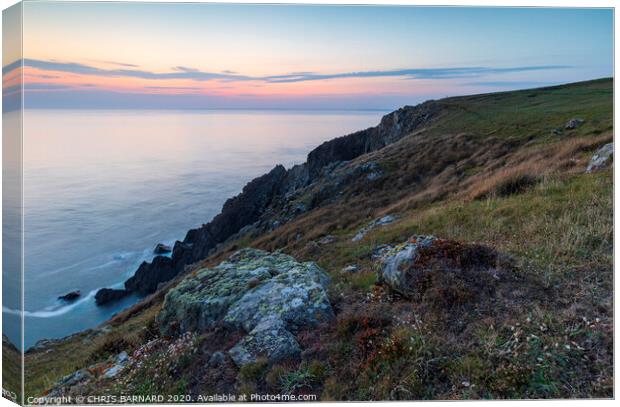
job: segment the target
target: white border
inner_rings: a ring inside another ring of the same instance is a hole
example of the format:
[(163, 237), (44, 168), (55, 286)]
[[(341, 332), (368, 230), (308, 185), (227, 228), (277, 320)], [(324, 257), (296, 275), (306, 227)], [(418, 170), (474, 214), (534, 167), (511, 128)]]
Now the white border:
[[(566, 0), (524, 0), (518, 1), (478, 0), (427, 0), (423, 1), (411, 0), (377, 0), (371, 1), (357, 0), (339, 0), (335, 1), (325, 0), (303, 1), (298, 0), (276, 1), (220, 0), (219, 3), (245, 3), (260, 4), (270, 3), (299, 4), (342, 4), (359, 5), (366, 4), (389, 5), (455, 6), (473, 6), (530, 7), (615, 7), (616, 3), (610, 0), (592, 0), (588, 1)], [(505, 407), (526, 404), (530, 406), (542, 405), (549, 406), (575, 406), (584, 407), (592, 404), (605, 405), (615, 404), (614, 400), (536, 400), (532, 401), (472, 401), (467, 403), (474, 406), (500, 406)], [(189, 1), (175, 0), (131, 0), (139, 2), (199, 3)], [(616, 341), (617, 326), (614, 326), (614, 372), (619, 359), (617, 350)], [(615, 107), (620, 99), (618, 95), (614, 80), (614, 123), (617, 123), (618, 113)], [(616, 213), (620, 205), (618, 200), (619, 192), (614, 183), (614, 214)], [(3, 10), (19, 2), (15, 0), (0, 0), (0, 4)], [(618, 236), (617, 219), (614, 215), (614, 241), (616, 243)], [(16, 405), (0, 397), (0, 407)], [(374, 402), (373, 405), (386, 407), (391, 405), (395, 402)], [(424, 402), (425, 405), (437, 405), (447, 402), (435, 401)], [(321, 406), (334, 406), (341, 403), (321, 402)], [(614, 180), (618, 179), (618, 166), (614, 164)], [(614, 301), (614, 318), (618, 313), (618, 302)], [(614, 374), (614, 388), (617, 389), (619, 379)], [(618, 35), (614, 29), (614, 50), (617, 43)], [(618, 247), (614, 244), (614, 258), (618, 258)], [(618, 60), (618, 56), (615, 52), (614, 59), (614, 73)], [(399, 406), (404, 404), (411, 405), (416, 402), (398, 402)], [(614, 300), (617, 287), (615, 283), (614, 288)], [(292, 403), (296, 405), (303, 405), (308, 403)], [(98, 1), (96, 0), (80, 0), (84, 1)], [(0, 144), (0, 158), (1, 156), (1, 142)], [(1, 187), (0, 189), (0, 202), (1, 200)]]

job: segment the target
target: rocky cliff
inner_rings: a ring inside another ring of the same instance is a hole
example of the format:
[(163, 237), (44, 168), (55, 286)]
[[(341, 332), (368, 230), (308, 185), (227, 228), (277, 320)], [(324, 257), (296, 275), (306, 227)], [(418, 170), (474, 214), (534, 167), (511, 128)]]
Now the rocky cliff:
[(242, 230), (258, 221), (270, 206), (279, 206), (281, 197), (289, 196), (296, 191), (313, 183), (320, 177), (323, 170), (333, 164), (352, 160), (364, 154), (378, 150), (423, 127), (439, 115), (442, 105), (434, 101), (429, 101), (416, 106), (407, 106), (385, 115), (377, 126), (325, 142), (310, 152), (306, 162), (286, 170), (282, 165), (278, 165), (269, 172), (251, 181), (245, 186), (240, 194), (226, 201), (221, 212), (208, 223), (198, 228), (189, 230), (184, 240), (175, 243), (171, 257), (157, 256), (150, 262), (143, 262), (133, 276), (126, 281), (123, 290), (105, 288), (98, 291), (95, 302), (100, 305), (117, 300), (132, 292), (144, 295), (154, 292), (160, 284), (170, 280), (183, 271), (184, 267), (206, 257), (215, 250), (217, 246)]

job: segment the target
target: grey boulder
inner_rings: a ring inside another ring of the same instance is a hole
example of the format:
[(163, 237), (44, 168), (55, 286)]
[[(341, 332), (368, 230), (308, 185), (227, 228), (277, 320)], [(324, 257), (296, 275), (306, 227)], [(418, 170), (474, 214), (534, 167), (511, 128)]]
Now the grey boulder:
[(565, 125), (565, 128), (568, 129), (575, 129), (581, 125), (584, 121), (583, 119), (573, 118), (574, 119), (570, 119)]
[(230, 349), (229, 353), (236, 365), (241, 366), (256, 362), (259, 357), (264, 357), (271, 363), (279, 362), (286, 359), (298, 357), (301, 351), (298, 343), (293, 335), (286, 329), (285, 325), (281, 319), (275, 316), (271, 316), (261, 320), (240, 342)]
[(292, 334), (299, 330), (332, 320), (334, 315), (326, 290), (330, 280), (327, 274), (313, 262), (300, 263), (290, 256), (277, 252), (271, 253), (249, 248), (238, 251), (227, 260), (212, 268), (199, 270), (188, 276), (166, 295), (163, 307), (158, 317), (162, 334), (171, 335), (189, 331), (205, 331), (221, 324), (245, 331), (246, 335), (230, 352), (232, 358), (240, 366), (264, 354), (271, 361), (297, 356), (299, 348)]
[(614, 148), (613, 143), (608, 143), (597, 150), (591, 159), (587, 167), (586, 172), (589, 173), (602, 169), (610, 163), (613, 158), (613, 152)]

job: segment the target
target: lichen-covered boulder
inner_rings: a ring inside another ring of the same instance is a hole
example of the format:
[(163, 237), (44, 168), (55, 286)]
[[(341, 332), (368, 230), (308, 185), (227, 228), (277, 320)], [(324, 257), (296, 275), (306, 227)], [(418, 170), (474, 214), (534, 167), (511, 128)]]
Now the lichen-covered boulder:
[(497, 252), (493, 249), (484, 245), (462, 243), (430, 236), (414, 236), (404, 243), (384, 249), (378, 265), (378, 283), (388, 286), (392, 290), (406, 297), (419, 300), (426, 300), (430, 303), (450, 306), (475, 301), (483, 294), (490, 294), (495, 288), (498, 281), (512, 277), (513, 262), (510, 258)]
[(268, 281), (248, 291), (230, 307), (224, 319), (226, 322), (241, 326), (247, 331), (251, 330), (264, 318), (276, 316), (286, 322), (288, 328), (295, 331), (301, 327), (315, 325), (320, 322), (333, 318), (334, 315), (324, 287), (330, 282), (328, 277), (315, 263), (299, 263), (286, 271), (276, 275)]
[[(204, 331), (218, 324), (242, 329), (249, 334), (239, 344), (235, 352), (239, 355), (244, 354), (259, 355), (265, 351), (270, 361), (278, 359), (283, 352), (293, 357), (292, 350), (296, 349), (287, 338), (299, 329), (334, 319), (334, 314), (325, 289), (330, 280), (327, 274), (313, 262), (298, 263), (293, 257), (278, 252), (272, 253), (254, 249), (242, 249), (216, 267), (197, 271), (188, 276), (166, 295), (163, 307), (158, 317), (162, 333), (168, 335), (191, 331)], [(271, 351), (263, 345), (267, 343), (267, 333), (276, 330), (276, 338), (283, 339), (289, 352)], [(233, 360), (246, 360), (246, 356), (234, 356)], [(270, 321), (268, 325), (278, 329), (266, 330), (266, 321)]]
[(589, 173), (593, 172), (603, 168), (612, 160), (614, 147), (613, 143), (608, 143), (597, 150), (591, 159), (587, 167), (586, 172)]
[(246, 336), (229, 351), (230, 356), (239, 367), (247, 364), (256, 362), (259, 357), (263, 357), (273, 363), (281, 361), (288, 358), (297, 357), (301, 351), (298, 343), (293, 335), (286, 329), (285, 325), (281, 319), (275, 316), (271, 316), (261, 320)]

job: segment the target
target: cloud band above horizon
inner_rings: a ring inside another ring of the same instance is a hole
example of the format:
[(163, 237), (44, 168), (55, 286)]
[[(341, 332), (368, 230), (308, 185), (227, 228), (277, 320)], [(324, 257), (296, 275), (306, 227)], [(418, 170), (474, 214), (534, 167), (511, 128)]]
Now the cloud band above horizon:
[[(38, 70), (107, 77), (125, 77), (156, 80), (185, 79), (200, 81), (222, 80), (227, 81), (261, 81), (269, 83), (289, 83), (322, 80), (350, 78), (403, 77), (410, 79), (446, 79), (479, 77), (491, 74), (513, 73), (564, 69), (573, 68), (569, 65), (551, 65), (529, 66), (499, 67), (449, 67), (396, 69), (392, 70), (328, 73), (324, 74), (313, 72), (291, 73), (277, 75), (259, 76), (251, 76), (228, 72), (205, 72), (198, 69), (177, 66), (171, 68), (171, 72), (154, 72), (137, 69), (104, 69), (80, 63), (49, 61), (33, 59), (23, 59), (23, 66), (38, 69)], [(18, 60), (2, 68), (4, 75), (22, 66), (22, 61)], [(137, 67), (136, 65), (114, 62), (118, 65)], [(49, 76), (38, 75), (49, 80)]]
[[(62, 94), (66, 95), (67, 101), (89, 99), (91, 104), (99, 98), (103, 105), (110, 105), (116, 94), (144, 95), (154, 97), (167, 94), (167, 100), (185, 107), (178, 97), (193, 95), (191, 105), (204, 107), (195, 96), (200, 96), (211, 105), (215, 103), (218, 96), (223, 100), (253, 100), (253, 106), (262, 98), (268, 106), (270, 101), (278, 100), (286, 106), (285, 100), (317, 99), (350, 100), (352, 96), (363, 94), (367, 97), (371, 97), (376, 84), (387, 81), (402, 80), (425, 82), (430, 81), (468, 79), (463, 85), (481, 83), (475, 81), (489, 76), (572, 69), (567, 65), (553, 65), (498, 67), (484, 67), (478, 66), (421, 68), (329, 73), (307, 72), (252, 76), (229, 71), (221, 72), (207, 72), (194, 68), (179, 66), (171, 67), (168, 72), (157, 72), (141, 69), (134, 64), (120, 62), (102, 61), (115, 68), (108, 68), (82, 63), (32, 59), (17, 60), (3, 67), (3, 78), (15, 77), (17, 71), (23, 67), (24, 88), (27, 106), (45, 107), (47, 99), (51, 108), (62, 104)], [(15, 86), (5, 86), (11, 82), (6, 80), (3, 95), (16, 91)], [(497, 81), (492, 83), (501, 83), (500, 87), (510, 87), (511, 81)], [(310, 82), (320, 84), (311, 86)], [(33, 103), (27, 103), (30, 97)], [(375, 85), (368, 86), (369, 81)], [(398, 93), (395, 89), (392, 94)]]

